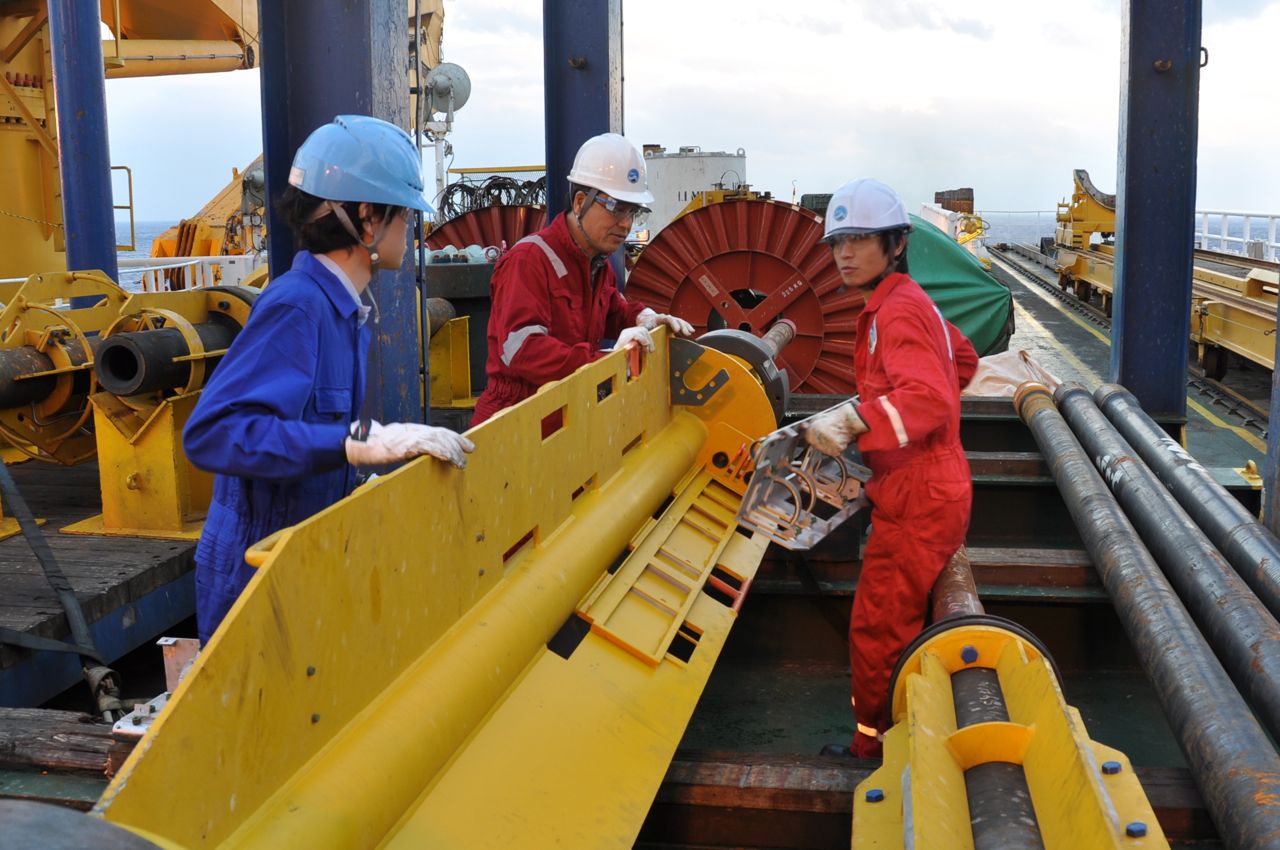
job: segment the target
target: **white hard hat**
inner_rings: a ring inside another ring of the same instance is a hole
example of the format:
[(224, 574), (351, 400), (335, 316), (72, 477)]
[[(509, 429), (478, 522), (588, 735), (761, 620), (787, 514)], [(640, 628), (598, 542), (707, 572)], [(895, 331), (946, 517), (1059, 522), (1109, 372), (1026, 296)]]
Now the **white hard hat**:
[(904, 204), (896, 192), (883, 182), (870, 178), (861, 178), (846, 183), (836, 190), (831, 197), (826, 213), (823, 241), (829, 241), (833, 236), (848, 235), (862, 235), (899, 229), (910, 230), (911, 226)]
[(605, 133), (588, 139), (579, 149), (568, 177), (570, 183), (596, 189), (617, 200), (639, 204), (651, 204), (655, 200), (648, 188), (646, 163), (639, 150), (622, 136), (614, 133)]

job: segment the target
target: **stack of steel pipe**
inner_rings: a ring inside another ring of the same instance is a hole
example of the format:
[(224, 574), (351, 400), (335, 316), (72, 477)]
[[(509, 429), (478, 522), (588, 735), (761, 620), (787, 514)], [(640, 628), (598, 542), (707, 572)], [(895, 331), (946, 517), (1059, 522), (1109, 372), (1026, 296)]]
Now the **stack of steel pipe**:
[[(1196, 524), (1183, 512), (1079, 385), (1063, 385), (1055, 398), (1045, 386), (1025, 383), (1015, 397), (1015, 407), (1032, 432), (1185, 755), (1226, 846), (1233, 848), (1280, 847), (1280, 757), (1227, 672), (1243, 687), (1270, 728), (1280, 729), (1280, 694), (1274, 674), (1280, 670), (1277, 623), (1228, 566)], [(1095, 461), (1112, 487), (1094, 469)], [(1184, 595), (1181, 602), (1171, 583)]]
[(1116, 429), (1137, 451), (1140, 456), (1273, 615), (1280, 618), (1280, 540), (1221, 485), (1152, 419), (1141, 408), (1134, 396), (1121, 386), (1107, 383), (1094, 392), (1095, 402)]

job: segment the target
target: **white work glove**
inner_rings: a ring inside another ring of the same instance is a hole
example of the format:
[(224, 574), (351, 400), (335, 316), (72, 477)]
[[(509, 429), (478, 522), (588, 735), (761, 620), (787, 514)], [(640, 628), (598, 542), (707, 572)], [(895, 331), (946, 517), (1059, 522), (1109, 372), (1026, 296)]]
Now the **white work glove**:
[(824, 453), (833, 457), (839, 456), (857, 436), (869, 430), (857, 411), (857, 405), (852, 399), (840, 405), (816, 415), (807, 421), (804, 426), (804, 436), (809, 445)]
[(425, 454), (450, 463), (459, 468), (466, 468), (465, 454), (474, 451), (474, 443), (467, 438), (448, 429), (415, 423), (392, 423), (385, 426), (372, 421), (366, 441), (359, 441), (349, 436), (345, 443), (346, 455), (349, 463), (358, 466), (389, 464)]
[(695, 330), (692, 324), (682, 318), (668, 314), (660, 314), (650, 308), (646, 308), (637, 316), (636, 325), (650, 331), (663, 324), (667, 325), (671, 331), (680, 336), (691, 336)]
[(649, 352), (655, 351), (655, 345), (648, 330), (637, 325), (623, 330), (615, 343), (614, 350), (642, 346)]

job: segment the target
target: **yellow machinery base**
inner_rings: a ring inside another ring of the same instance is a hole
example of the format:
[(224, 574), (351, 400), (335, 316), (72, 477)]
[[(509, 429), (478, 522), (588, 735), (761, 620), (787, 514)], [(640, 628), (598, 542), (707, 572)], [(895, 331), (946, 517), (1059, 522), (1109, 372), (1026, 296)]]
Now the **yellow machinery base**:
[[(8, 539), (21, 533), (21, 529), (17, 520), (10, 518), (2, 518), (0, 521), (0, 541)], [(47, 521), (39, 517), (36, 521), (37, 525), (44, 525)]]
[(80, 535), (140, 537), (160, 539), (197, 540), (202, 532), (203, 520), (182, 523), (182, 529), (178, 530), (145, 529), (139, 528), (109, 528), (105, 526), (103, 516), (100, 514), (60, 528), (61, 533)]

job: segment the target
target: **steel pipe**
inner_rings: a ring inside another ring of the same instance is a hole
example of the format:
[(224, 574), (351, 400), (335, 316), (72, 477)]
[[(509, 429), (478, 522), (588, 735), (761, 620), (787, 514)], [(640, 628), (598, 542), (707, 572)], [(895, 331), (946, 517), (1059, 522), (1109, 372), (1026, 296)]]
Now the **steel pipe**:
[(428, 322), (428, 337), (431, 338), (450, 321), (456, 317), (456, 310), (453, 304), (444, 298), (429, 297), (424, 300), (424, 312)]
[(972, 767), (964, 773), (967, 800), (970, 813), (974, 850), (1043, 850), (1044, 845), (1022, 765), (1008, 762), (989, 762)]
[[(1023, 765), (1009, 762), (989, 762), (968, 768), (964, 774), (971, 826), (975, 850), (1034, 850), (1044, 846)], [(997, 672), (989, 668), (970, 668), (957, 671), (950, 676), (958, 730), (979, 723), (1006, 722), (1010, 719)]]
[(1280, 619), (1280, 540), (1254, 517), (1175, 441), (1168, 436), (1142, 409), (1133, 395), (1120, 385), (1108, 384), (1098, 388), (1093, 395), (1097, 405), (1169, 490), (1179, 503), (1274, 616)]
[(1280, 757), (1210, 649), (1131, 524), (1055, 406), (1049, 390), (1041, 385), (1023, 384), (1013, 402), (1033, 434), (1144, 669), (1153, 686), (1226, 846), (1233, 848), (1275, 847), (1280, 835), (1280, 796), (1273, 791), (1280, 786)]
[(966, 548), (962, 546), (949, 560), (936, 580), (932, 589), (932, 621), (936, 623), (963, 616), (980, 615), (986, 612), (978, 596), (969, 561)]
[(796, 338), (797, 330), (795, 323), (787, 319), (779, 319), (761, 338), (762, 342), (771, 353), (771, 358), (776, 359), (779, 353), (787, 347)]
[(1084, 387), (1074, 383), (1060, 385), (1054, 397), (1061, 412), (1100, 472), (1234, 682), (1247, 697), (1272, 735), (1280, 738), (1280, 625), (1146, 465), (1136, 455), (1129, 443), (1113, 428)]
[[(0, 351), (0, 408), (10, 408), (44, 401), (57, 387), (58, 375), (48, 375), (32, 378), (26, 376), (48, 371), (56, 368), (52, 358), (31, 346), (20, 346), (15, 348)], [(85, 362), (86, 356), (82, 342), (73, 338), (61, 342), (72, 363), (81, 364)], [(84, 394), (89, 388), (87, 376), (82, 373), (75, 373), (73, 393)]]
[[(184, 387), (190, 379), (191, 361), (178, 359), (192, 354), (188, 341), (178, 328), (160, 328), (151, 330), (115, 334), (104, 339), (98, 351), (94, 366), (99, 382), (103, 389), (116, 395), (125, 396)], [(231, 344), (240, 329), (239, 324), (217, 313), (210, 315), (210, 321), (192, 325), (205, 352), (223, 351)], [(206, 359), (206, 381), (219, 360), (219, 356)]]

